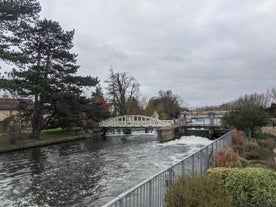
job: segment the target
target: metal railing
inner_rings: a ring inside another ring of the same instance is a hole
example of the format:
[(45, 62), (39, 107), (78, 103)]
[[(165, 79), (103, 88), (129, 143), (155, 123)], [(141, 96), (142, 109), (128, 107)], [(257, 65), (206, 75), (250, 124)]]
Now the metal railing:
[(167, 193), (176, 182), (180, 178), (186, 175), (198, 174), (203, 175), (210, 165), (212, 160), (212, 154), (225, 146), (230, 147), (232, 143), (232, 137), (231, 131), (217, 139), (209, 145), (202, 148), (196, 152), (186, 157), (182, 160), (169, 168), (153, 176), (141, 183), (124, 193), (120, 195), (102, 207), (160, 207), (165, 205), (165, 197)]

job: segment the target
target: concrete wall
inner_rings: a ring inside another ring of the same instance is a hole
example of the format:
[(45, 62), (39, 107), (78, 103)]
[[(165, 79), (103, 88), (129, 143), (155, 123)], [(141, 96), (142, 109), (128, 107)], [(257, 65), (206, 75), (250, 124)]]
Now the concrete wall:
[(165, 127), (167, 128), (163, 128), (157, 129), (158, 138), (160, 142), (164, 142), (172, 140), (176, 138), (179, 138), (181, 135), (179, 131), (179, 128), (177, 127)]
[(203, 129), (205, 130), (199, 129), (191, 129), (183, 127), (168, 127), (166, 128), (161, 128), (157, 130), (158, 134), (158, 138), (160, 142), (164, 142), (169, 141), (174, 139), (179, 138), (182, 136), (191, 136), (191, 135), (209, 138), (210, 139), (214, 139), (218, 138), (229, 131), (221, 129), (216, 129), (212, 127), (209, 127), (209, 129)]

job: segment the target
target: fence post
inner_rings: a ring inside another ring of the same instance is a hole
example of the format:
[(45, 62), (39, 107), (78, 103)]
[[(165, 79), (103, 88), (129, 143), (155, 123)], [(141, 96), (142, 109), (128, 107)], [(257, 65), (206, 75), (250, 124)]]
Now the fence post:
[(202, 152), (204, 151), (200, 150), (200, 175), (203, 175), (203, 159)]
[(206, 171), (208, 169), (209, 165), (209, 146), (206, 147), (205, 161), (205, 167), (204, 171)]
[(185, 174), (185, 161), (184, 159), (181, 163), (182, 178)]
[(153, 202), (151, 201), (153, 201), (152, 196), (152, 180), (150, 180), (149, 183), (149, 206), (152, 207), (153, 206)]
[(194, 153), (192, 156), (192, 174), (193, 176), (195, 172), (195, 168), (194, 170), (195, 167), (195, 165), (194, 161), (195, 163), (194, 157)]

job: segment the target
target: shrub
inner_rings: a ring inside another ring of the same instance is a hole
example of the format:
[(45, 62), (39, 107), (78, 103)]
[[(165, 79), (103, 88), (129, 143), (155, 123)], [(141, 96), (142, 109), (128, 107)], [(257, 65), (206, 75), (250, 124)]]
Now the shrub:
[(234, 145), (244, 145), (245, 139), (245, 133), (243, 131), (233, 130), (232, 133), (232, 141)]
[(271, 170), (260, 168), (245, 168), (243, 169), (237, 169), (230, 171), (226, 179), (226, 187), (228, 192), (231, 197), (232, 201), (235, 206), (244, 207), (275, 207), (276, 201), (276, 174)]
[(261, 159), (265, 160), (275, 156), (274, 155), (272, 150), (274, 147), (276, 142), (274, 140), (270, 139), (263, 139), (265, 140), (259, 139), (258, 140), (252, 139), (248, 139), (250, 140), (246, 140), (246, 144), (245, 147), (246, 151), (243, 153), (242, 154), (243, 157), (250, 160), (257, 159)]
[(225, 179), (226, 179), (229, 173), (229, 172), (233, 170), (233, 168), (215, 167), (217, 168), (209, 168), (206, 173), (207, 176), (211, 176), (217, 179), (218, 180), (219, 180), (223, 181), (223, 184)]
[(242, 157), (239, 157), (239, 162), (240, 160), (241, 167), (243, 167), (243, 168), (248, 166), (249, 162), (248, 160)]
[(258, 159), (260, 159), (265, 160), (275, 156), (274, 152), (271, 150), (267, 148), (260, 147), (256, 150), (259, 154)]
[(276, 147), (276, 141), (275, 141), (272, 139), (258, 139), (257, 142), (259, 146), (272, 150)]
[(254, 136), (254, 137), (258, 138), (262, 135), (262, 131), (261, 127), (256, 127), (253, 132)]
[(246, 139), (245, 146), (245, 151), (257, 150), (256, 149), (258, 148), (258, 144), (256, 140), (257, 139), (249, 138), (251, 139)]
[(269, 158), (271, 159), (263, 160), (250, 160), (248, 166), (251, 167), (259, 167), (272, 169), (276, 170), (276, 164), (274, 158)]
[(232, 146), (235, 152), (240, 153), (242, 153), (244, 151), (245, 143), (245, 133), (241, 131), (234, 130), (232, 133)]
[(231, 168), (240, 167), (240, 163), (238, 158), (238, 154), (234, 152), (231, 148), (224, 147), (224, 148), (219, 150), (214, 154), (212, 163), (212, 167), (226, 167)]
[(209, 176), (203, 176), (201, 177), (197, 176), (192, 177), (187, 177), (180, 180), (168, 193), (166, 197), (167, 207), (189, 207), (193, 206), (202, 207), (222, 207), (220, 206), (228, 207), (232, 206), (230, 198), (226, 191), (225, 186), (220, 183), (215, 177)]
[(250, 160), (257, 159), (259, 157), (259, 153), (257, 151), (253, 150), (246, 152), (242, 155), (247, 159)]
[(268, 133), (262, 133), (259, 138), (262, 139), (271, 139), (275, 141), (276, 141), (276, 136), (273, 135)]

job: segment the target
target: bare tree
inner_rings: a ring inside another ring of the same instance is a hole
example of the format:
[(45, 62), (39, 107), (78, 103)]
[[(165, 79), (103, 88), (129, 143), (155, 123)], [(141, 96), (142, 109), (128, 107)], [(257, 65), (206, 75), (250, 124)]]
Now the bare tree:
[(240, 106), (249, 105), (253, 105), (262, 107), (266, 107), (269, 102), (269, 97), (267, 93), (263, 93), (257, 94), (259, 93), (253, 93), (255, 94), (245, 95), (237, 100), (237, 105)]
[(129, 100), (138, 96), (140, 84), (138, 83), (136, 79), (125, 72), (121, 73), (119, 72), (115, 73), (112, 68), (109, 75), (108, 80), (104, 81), (108, 84), (107, 88), (108, 94), (110, 97), (110, 101), (113, 106), (113, 110), (114, 114), (119, 115), (126, 115), (129, 110), (130, 104), (127, 104)]
[(269, 92), (265, 92), (267, 93), (262, 93), (258, 94), (258, 93), (249, 94), (249, 95), (247, 94), (238, 98), (238, 99), (231, 102), (225, 103), (220, 106), (220, 108), (229, 109), (238, 107), (243, 106), (254, 106), (263, 107), (263, 108), (267, 107), (270, 101), (270, 97)]
[(272, 101), (276, 101), (276, 89), (274, 88), (272, 88), (271, 93), (271, 98), (274, 100)]

